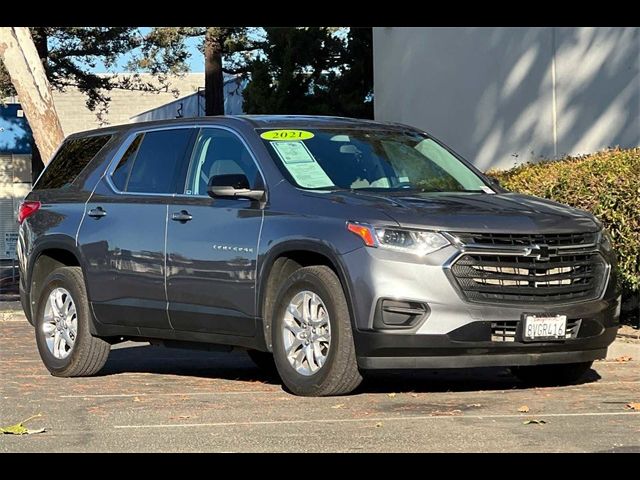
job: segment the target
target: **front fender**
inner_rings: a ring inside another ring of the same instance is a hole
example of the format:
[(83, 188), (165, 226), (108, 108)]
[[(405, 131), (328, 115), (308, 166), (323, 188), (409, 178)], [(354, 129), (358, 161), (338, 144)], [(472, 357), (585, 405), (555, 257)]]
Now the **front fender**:
[(270, 327), (268, 318), (264, 310), (265, 299), (268, 279), (275, 261), (288, 252), (295, 252), (305, 251), (323, 256), (328, 259), (330, 265), (336, 273), (341, 283), (346, 296), (352, 324), (352, 328), (356, 328), (353, 305), (353, 293), (349, 275), (339, 252), (329, 242), (316, 238), (294, 237), (281, 240), (274, 244), (265, 252), (260, 255), (258, 260), (257, 291), (257, 302), (256, 309), (258, 316), (262, 321), (266, 344), (269, 345), (268, 335)]

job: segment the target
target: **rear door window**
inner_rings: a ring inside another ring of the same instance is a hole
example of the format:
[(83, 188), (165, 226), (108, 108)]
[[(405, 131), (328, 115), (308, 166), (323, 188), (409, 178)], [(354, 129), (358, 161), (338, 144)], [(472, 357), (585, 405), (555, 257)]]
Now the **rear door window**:
[(118, 189), (125, 192), (146, 193), (160, 193), (167, 194), (176, 193), (178, 184), (184, 181), (184, 176), (188, 161), (186, 157), (193, 133), (193, 129), (173, 129), (148, 132), (138, 135), (122, 157), (112, 174), (112, 181)]
[(112, 181), (118, 190), (125, 191), (132, 165), (144, 134), (138, 134), (135, 138), (122, 157), (112, 174)]
[(64, 142), (50, 163), (36, 183), (33, 190), (49, 189), (57, 189), (69, 187), (81, 172), (108, 141), (112, 135), (96, 135), (86, 137), (70, 139)]

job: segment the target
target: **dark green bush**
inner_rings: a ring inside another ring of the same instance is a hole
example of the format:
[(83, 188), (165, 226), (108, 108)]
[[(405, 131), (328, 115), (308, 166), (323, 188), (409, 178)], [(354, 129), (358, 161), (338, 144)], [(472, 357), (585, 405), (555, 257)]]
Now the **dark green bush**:
[(598, 217), (612, 236), (614, 247), (618, 255), (618, 266), (626, 300), (637, 299), (640, 288), (640, 147), (630, 149), (611, 149), (588, 155), (576, 157), (568, 157), (558, 160), (522, 165), (506, 171), (491, 171), (487, 173), (497, 179), (507, 190), (543, 197), (589, 211)]

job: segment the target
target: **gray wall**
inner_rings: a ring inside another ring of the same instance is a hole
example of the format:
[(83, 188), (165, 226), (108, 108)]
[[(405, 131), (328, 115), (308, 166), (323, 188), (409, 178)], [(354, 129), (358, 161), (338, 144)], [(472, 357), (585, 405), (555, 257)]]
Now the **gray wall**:
[(640, 146), (640, 28), (517, 27), (509, 28), (445, 28), (375, 27), (374, 32), (374, 86), (376, 119), (410, 124), (426, 130), (446, 143), (481, 169), (506, 168), (525, 161), (591, 152), (610, 146)]

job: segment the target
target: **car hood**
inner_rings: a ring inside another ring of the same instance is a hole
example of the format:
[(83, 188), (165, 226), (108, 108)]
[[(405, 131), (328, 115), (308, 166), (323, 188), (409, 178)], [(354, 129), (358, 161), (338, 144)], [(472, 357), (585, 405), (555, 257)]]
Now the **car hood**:
[(562, 233), (595, 231), (600, 228), (599, 223), (590, 213), (551, 201), (531, 196), (512, 193), (491, 194), (481, 193), (437, 193), (402, 195), (396, 193), (389, 195), (374, 193), (349, 191), (351, 192), (334, 192), (341, 203), (354, 204), (362, 207), (367, 205), (393, 219), (401, 226), (417, 228), (428, 228), (447, 231), (470, 232), (517, 233)]

